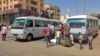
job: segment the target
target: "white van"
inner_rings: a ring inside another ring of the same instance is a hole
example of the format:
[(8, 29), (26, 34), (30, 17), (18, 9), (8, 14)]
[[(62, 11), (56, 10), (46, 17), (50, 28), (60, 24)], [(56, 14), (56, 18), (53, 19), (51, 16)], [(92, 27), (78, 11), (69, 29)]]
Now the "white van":
[(67, 25), (69, 25), (71, 34), (73, 35), (74, 39), (77, 39), (78, 41), (78, 36), (79, 32), (82, 33), (83, 37), (84, 35), (84, 40), (88, 41), (87, 40), (87, 36), (85, 36), (91, 33), (93, 37), (94, 36), (98, 33), (99, 27), (99, 23), (98, 18), (92, 16), (84, 15), (75, 15), (77, 16), (72, 16), (68, 18), (67, 19)]
[(44, 28), (48, 23), (53, 24), (54, 24), (56, 30), (57, 27), (58, 29), (58, 27), (61, 22), (60, 20), (47, 19), (47, 18), (33, 17), (30, 16), (26, 17), (19, 17), (14, 19), (11, 29), (11, 34), (13, 38), (17, 40), (18, 39), (23, 39), (32, 40), (34, 38), (43, 37), (43, 30)]

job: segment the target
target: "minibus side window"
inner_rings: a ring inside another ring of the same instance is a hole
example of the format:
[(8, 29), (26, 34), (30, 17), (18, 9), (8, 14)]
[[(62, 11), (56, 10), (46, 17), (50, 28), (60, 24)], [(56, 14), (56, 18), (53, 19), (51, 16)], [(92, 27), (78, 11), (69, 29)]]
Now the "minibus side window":
[(35, 27), (42, 27), (42, 21), (40, 20), (35, 20)]
[(26, 27), (33, 27), (33, 20), (27, 20), (26, 25)]

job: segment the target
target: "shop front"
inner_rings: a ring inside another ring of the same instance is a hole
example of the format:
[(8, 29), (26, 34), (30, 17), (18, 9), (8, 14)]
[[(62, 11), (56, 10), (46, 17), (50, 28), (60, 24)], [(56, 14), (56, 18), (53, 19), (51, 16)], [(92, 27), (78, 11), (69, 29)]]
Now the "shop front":
[(8, 10), (2, 11), (0, 11), (0, 24), (5, 24), (9, 25), (13, 23), (11, 22), (15, 19), (14, 18), (22, 16), (35, 16), (36, 13), (32, 10), (22, 9), (15, 8), (15, 9)]

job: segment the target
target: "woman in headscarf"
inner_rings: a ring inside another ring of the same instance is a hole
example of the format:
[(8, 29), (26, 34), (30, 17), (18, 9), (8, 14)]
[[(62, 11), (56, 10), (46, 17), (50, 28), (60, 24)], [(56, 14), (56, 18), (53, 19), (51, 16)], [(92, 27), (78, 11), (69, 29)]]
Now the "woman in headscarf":
[(65, 46), (71, 47), (69, 46), (71, 46), (70, 35), (70, 28), (66, 26), (65, 27), (64, 34), (64, 38)]

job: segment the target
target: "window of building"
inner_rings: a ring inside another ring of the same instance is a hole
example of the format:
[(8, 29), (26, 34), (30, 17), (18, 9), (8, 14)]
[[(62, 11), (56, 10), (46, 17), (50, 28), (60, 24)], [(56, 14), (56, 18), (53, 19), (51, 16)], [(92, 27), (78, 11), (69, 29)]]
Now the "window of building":
[(8, 9), (8, 7), (5, 8)]
[(3, 9), (1, 8), (0, 8), (1, 11)]
[(31, 4), (36, 5), (37, 5), (37, 2), (35, 1), (31, 1)]
[(26, 0), (26, 3), (29, 3), (29, 0)]
[(60, 10), (57, 11), (60, 12)]
[(3, 2), (0, 2), (0, 6), (2, 3)]
[(37, 11), (37, 8), (34, 8), (34, 11)]
[(31, 7), (31, 10), (37, 11), (37, 8)]
[(31, 7), (31, 10), (34, 10), (34, 7)]
[(23, 0), (18, 0), (21, 1)]
[(5, 1), (8, 5), (8, 0), (6, 0)]
[(5, 6), (3, 9), (5, 10)]
[(14, 8), (22, 8), (22, 5), (21, 4), (18, 4), (14, 5)]
[(3, 2), (5, 5), (5, 0)]
[(42, 7), (43, 7), (43, 4), (39, 5)]
[(16, 1), (18, 0), (13, 0)]
[(9, 7), (12, 9), (12, 6)]
[(8, 6), (8, 0), (5, 0), (5, 1)]

